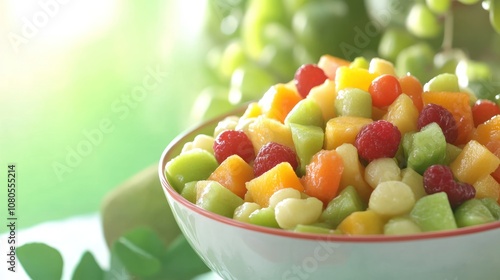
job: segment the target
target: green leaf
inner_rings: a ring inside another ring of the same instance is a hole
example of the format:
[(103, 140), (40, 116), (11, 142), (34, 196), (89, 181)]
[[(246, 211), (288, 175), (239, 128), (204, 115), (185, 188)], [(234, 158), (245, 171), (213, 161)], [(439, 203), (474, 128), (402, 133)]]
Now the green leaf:
[(72, 276), (72, 280), (84, 280), (89, 279), (102, 280), (104, 276), (104, 272), (96, 261), (94, 257), (91, 253), (87, 251), (83, 255)]
[(110, 251), (110, 263), (109, 267), (110, 267), (108, 271), (105, 271), (104, 280), (126, 280), (133, 279), (132, 277), (123, 264), (120, 260), (116, 251), (115, 247), (113, 247)]
[(55, 279), (53, 280), (61, 279), (63, 267), (63, 260), (59, 251), (43, 243), (28, 243), (17, 248), (16, 253), (21, 264), (26, 272), (32, 280), (36, 280)]
[(162, 274), (169, 277), (166, 279), (185, 280), (189, 280), (196, 276), (210, 271), (210, 270), (196, 253), (183, 235), (181, 235), (175, 239), (168, 248), (166, 254), (162, 259), (163, 263), (163, 269)]
[(161, 270), (161, 264), (160, 259), (164, 252), (164, 245), (155, 232), (148, 228), (137, 228), (125, 234), (115, 242), (113, 249), (115, 250), (118, 257), (125, 267), (131, 274), (142, 277), (147, 277), (152, 276)]

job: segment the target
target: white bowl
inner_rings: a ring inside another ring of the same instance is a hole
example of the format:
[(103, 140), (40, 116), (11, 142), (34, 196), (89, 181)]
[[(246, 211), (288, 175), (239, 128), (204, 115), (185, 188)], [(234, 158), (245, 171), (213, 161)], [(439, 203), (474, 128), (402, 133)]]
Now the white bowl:
[[(211, 135), (216, 124), (226, 116), (222, 116), (205, 123), (181, 135), (171, 142), (162, 154), (159, 166), (159, 176), (169, 204), (182, 231), (192, 246), (207, 265), (224, 279), (244, 280), (248, 279), (293, 280), (318, 279), (406, 279), (467, 280), (471, 279), (492, 280), (500, 280), (500, 222), (454, 230), (402, 236), (355, 236), (323, 235), (291, 232), (247, 224), (214, 214), (198, 207), (185, 199), (170, 186), (164, 172), (165, 164), (180, 153), (183, 145), (202, 132)], [(242, 113), (242, 108), (233, 114)]]

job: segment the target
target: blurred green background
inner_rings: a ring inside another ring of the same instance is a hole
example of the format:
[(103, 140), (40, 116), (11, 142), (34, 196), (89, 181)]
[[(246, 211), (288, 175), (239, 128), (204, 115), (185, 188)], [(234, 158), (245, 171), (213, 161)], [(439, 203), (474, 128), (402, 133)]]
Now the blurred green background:
[[(6, 183), (7, 163), (16, 163), (18, 175), (17, 196), (17, 210), (18, 224), (22, 229), (41, 222), (97, 211), (104, 195), (111, 189), (145, 167), (157, 162), (163, 150), (173, 137), (192, 123), (189, 116), (193, 99), (208, 81), (203, 68), (199, 66), (202, 56), (199, 37), (204, 1), (165, 1), (161, 0), (143, 1), (3, 1), (0, 5), (1, 38), (0, 53), (0, 157), (4, 172), (0, 172), (0, 180)], [(7, 190), (5, 185), (0, 192), (6, 200)], [(6, 209), (2, 209), (1, 216), (6, 215)]]

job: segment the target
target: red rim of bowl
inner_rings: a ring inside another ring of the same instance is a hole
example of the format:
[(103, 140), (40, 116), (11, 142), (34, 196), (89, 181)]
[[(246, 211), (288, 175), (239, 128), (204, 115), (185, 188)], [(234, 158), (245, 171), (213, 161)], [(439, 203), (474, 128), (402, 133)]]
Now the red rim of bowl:
[(167, 163), (166, 159), (175, 156), (175, 150), (180, 150), (187, 139), (197, 135), (197, 131), (204, 127), (213, 125), (228, 116), (241, 114), (246, 106), (242, 106), (234, 111), (217, 118), (212, 119), (199, 125), (187, 130), (172, 140), (162, 153), (159, 163), (158, 170), (160, 179), (162, 186), (170, 197), (190, 210), (218, 222), (248, 230), (266, 234), (290, 238), (312, 240), (322, 240), (340, 242), (384, 242), (413, 241), (433, 239), (449, 237), (457, 237), (471, 234), (480, 233), (496, 229), (500, 229), (500, 221), (493, 222), (481, 225), (460, 228), (456, 229), (405, 235), (366, 235), (354, 236), (327, 234), (301, 233), (289, 231), (282, 229), (277, 229), (260, 226), (237, 221), (205, 210), (188, 201), (173, 189), (166, 177), (164, 171), (165, 164)]

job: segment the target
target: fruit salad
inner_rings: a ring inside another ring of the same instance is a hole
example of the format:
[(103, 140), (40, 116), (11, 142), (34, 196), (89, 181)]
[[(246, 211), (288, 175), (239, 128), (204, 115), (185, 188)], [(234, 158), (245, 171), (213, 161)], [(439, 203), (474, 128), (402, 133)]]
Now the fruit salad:
[(242, 116), (230, 116), (219, 122), (212, 135), (199, 135), (184, 145), (182, 152), (165, 165), (165, 174), (171, 186), (187, 200), (208, 211), (246, 223), (292, 231), (323, 234), (372, 235), (380, 234), (393, 235), (449, 230), (500, 221), (500, 108), (496, 103), (476, 98), (473, 92), (460, 86), (456, 74), (441, 74), (423, 83), (409, 73), (403, 76), (397, 75), (393, 64), (380, 58), (367, 59), (360, 57), (351, 62), (325, 54), (317, 63), (304, 65), (299, 68), (290, 82), (271, 86), (260, 99), (248, 104)]

